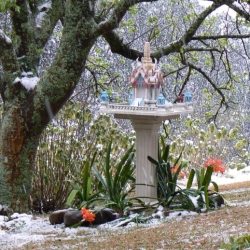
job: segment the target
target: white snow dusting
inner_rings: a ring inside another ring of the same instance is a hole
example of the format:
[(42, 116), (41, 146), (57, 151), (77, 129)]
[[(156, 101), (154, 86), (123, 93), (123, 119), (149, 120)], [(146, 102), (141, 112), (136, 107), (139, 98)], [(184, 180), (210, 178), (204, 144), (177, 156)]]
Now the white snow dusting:
[(11, 39), (7, 36), (5, 34), (1, 29), (0, 32), (0, 38), (1, 38), (6, 42), (4, 43), (11, 45), (9, 44), (13, 44), (12, 43)]
[[(107, 223), (95, 228), (89, 228), (81, 227), (73, 229), (74, 228), (65, 228), (64, 224), (56, 225), (51, 225), (47, 216), (39, 215), (41, 216), (14, 213), (9, 221), (6, 216), (0, 216), (0, 249), (17, 249), (30, 242), (35, 242), (38, 244), (49, 238), (56, 238), (59, 234), (63, 234), (64, 238), (71, 239), (76, 237), (76, 235), (82, 235), (81, 238), (85, 235), (97, 235), (102, 234), (102, 230), (129, 230), (129, 228), (137, 226), (135, 222), (131, 222), (126, 226), (121, 228), (113, 227)], [(158, 211), (152, 215), (153, 218), (145, 224), (142, 224), (142, 227), (155, 227), (157, 224), (174, 219), (181, 220), (186, 217), (190, 217), (199, 216), (199, 214), (195, 212), (183, 211), (171, 212), (166, 218), (164, 215), (164, 211), (163, 207), (159, 207)], [(226, 174), (222, 175), (223, 174), (213, 175), (212, 179), (221, 185), (224, 184), (240, 182), (249, 180), (250, 174), (250, 166), (239, 171), (235, 169), (229, 169)], [(181, 180), (181, 182), (184, 186), (186, 180)], [(197, 201), (194, 197), (193, 201), (194, 205)], [(249, 201), (247, 201), (245, 205), (249, 205)]]

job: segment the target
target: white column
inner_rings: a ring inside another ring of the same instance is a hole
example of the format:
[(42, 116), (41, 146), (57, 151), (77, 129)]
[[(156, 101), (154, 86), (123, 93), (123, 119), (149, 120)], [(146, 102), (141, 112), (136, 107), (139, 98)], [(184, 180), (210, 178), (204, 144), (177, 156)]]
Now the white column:
[(131, 119), (134, 128), (136, 132), (136, 184), (143, 184), (141, 185), (136, 185), (135, 195), (139, 197), (150, 197), (148, 198), (144, 198), (141, 200), (147, 203), (150, 202), (157, 201), (157, 189), (156, 170), (156, 166), (151, 163), (147, 158), (147, 156), (150, 156), (158, 161), (158, 139), (159, 141), (158, 133), (161, 123), (161, 121), (157, 119)]

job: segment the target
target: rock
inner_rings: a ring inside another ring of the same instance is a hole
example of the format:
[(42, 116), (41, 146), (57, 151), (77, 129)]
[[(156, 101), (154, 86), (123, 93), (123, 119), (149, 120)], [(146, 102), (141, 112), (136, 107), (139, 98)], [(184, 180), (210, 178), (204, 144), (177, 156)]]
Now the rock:
[(82, 214), (80, 210), (69, 210), (65, 212), (64, 217), (64, 223), (66, 227), (68, 227), (78, 223), (83, 219), (82, 216)]
[(60, 224), (64, 222), (64, 216), (67, 211), (69, 211), (69, 209), (64, 209), (62, 210), (58, 210), (51, 213), (49, 217), (49, 220), (52, 225), (56, 224)]
[(98, 225), (100, 224), (103, 224), (107, 222), (112, 221), (118, 218), (119, 217), (117, 213), (115, 213), (112, 209), (106, 208), (103, 209), (96, 213), (96, 217), (94, 222), (92, 223)]
[[(103, 224), (107, 222), (112, 221), (118, 218), (118, 214), (113, 211), (112, 209), (106, 208), (105, 208), (96, 213), (95, 221), (94, 221), (91, 223), (86, 221), (81, 224), (84, 226), (89, 226), (90, 224), (94, 225), (98, 225)], [(66, 227), (68, 227), (78, 223), (84, 218), (82, 218), (82, 214), (80, 210), (69, 210), (65, 212), (64, 217), (64, 223)]]

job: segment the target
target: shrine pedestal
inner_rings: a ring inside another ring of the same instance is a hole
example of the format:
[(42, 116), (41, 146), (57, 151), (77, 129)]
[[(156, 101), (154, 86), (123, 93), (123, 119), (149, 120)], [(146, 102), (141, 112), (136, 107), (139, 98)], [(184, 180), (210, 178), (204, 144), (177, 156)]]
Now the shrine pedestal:
[(161, 117), (159, 116), (144, 116), (119, 114), (115, 114), (115, 118), (130, 119), (133, 127), (136, 133), (136, 180), (135, 197), (144, 197), (140, 199), (146, 203), (151, 203), (157, 201), (157, 185), (156, 170), (156, 166), (151, 163), (146, 157), (150, 156), (158, 161), (158, 147), (159, 137), (158, 133), (161, 125), (164, 120), (171, 118), (171, 119), (180, 117), (178, 115)]
[(153, 158), (157, 160), (158, 158), (158, 142), (159, 138), (158, 133), (161, 123), (161, 121), (155, 120), (146, 120), (132, 119), (131, 121), (135, 131), (136, 131), (136, 189), (135, 193), (136, 197), (149, 197), (147, 198), (142, 198), (143, 201), (148, 203), (157, 199), (157, 189), (156, 170), (156, 166), (151, 163), (147, 158), (147, 156), (151, 156)]

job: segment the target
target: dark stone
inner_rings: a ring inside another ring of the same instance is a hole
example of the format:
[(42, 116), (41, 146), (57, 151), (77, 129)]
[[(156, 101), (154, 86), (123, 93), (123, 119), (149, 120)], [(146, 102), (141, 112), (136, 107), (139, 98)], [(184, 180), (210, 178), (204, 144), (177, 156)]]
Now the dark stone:
[(65, 212), (64, 217), (64, 223), (66, 227), (68, 227), (76, 224), (80, 222), (83, 218), (82, 219), (82, 214), (80, 210), (69, 210)]
[[(82, 223), (82, 226), (97, 225), (103, 224), (107, 222), (112, 221), (118, 218), (118, 215), (112, 209), (106, 208), (105, 208), (96, 213), (95, 221), (91, 222), (91, 223), (86, 221)], [(64, 217), (64, 223), (66, 227), (68, 227), (76, 224), (82, 221), (82, 214), (80, 210), (69, 210), (65, 212)]]
[(105, 208), (96, 213), (96, 217), (94, 222), (92, 223), (97, 225), (101, 224), (105, 224), (104, 223), (112, 221), (118, 218), (118, 214), (113, 211), (114, 210), (107, 208)]
[(69, 211), (69, 209), (64, 209), (62, 210), (58, 210), (50, 214), (49, 219), (49, 220), (52, 225), (57, 224), (65, 223), (64, 222), (64, 216), (67, 211)]

